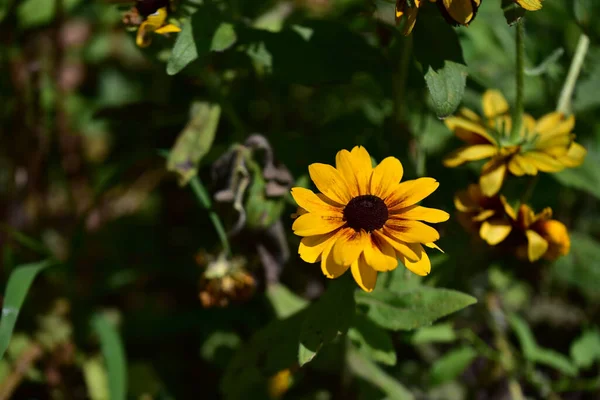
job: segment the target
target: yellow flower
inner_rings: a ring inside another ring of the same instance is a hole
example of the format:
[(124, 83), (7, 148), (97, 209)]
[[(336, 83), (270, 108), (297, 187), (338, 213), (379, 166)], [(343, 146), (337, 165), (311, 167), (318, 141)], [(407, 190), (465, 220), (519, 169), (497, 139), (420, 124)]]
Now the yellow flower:
[(570, 239), (565, 225), (558, 221), (551, 219), (552, 211), (549, 207), (536, 215), (529, 206), (524, 204), (520, 206), (517, 213), (501, 196), (507, 218), (498, 217), (483, 222), (480, 231), (480, 236), (491, 245), (496, 245), (505, 241), (512, 232), (512, 244), (516, 249), (516, 253), (518, 257), (534, 262), (543, 257), (552, 261), (562, 255), (568, 254), (570, 249)]
[(495, 215), (504, 214), (504, 209), (503, 204), (498, 195), (489, 197), (482, 194), (479, 184), (470, 184), (466, 190), (458, 192), (454, 198), (454, 202), (455, 206), (458, 211), (458, 220), (467, 231), (478, 232), (482, 222), (487, 220)]
[(304, 261), (312, 263), (320, 261), (322, 272), (329, 278), (337, 278), (350, 269), (355, 280), (362, 289), (369, 292), (374, 289), (378, 272), (394, 270), (398, 265), (398, 259), (410, 270), (419, 275), (427, 275), (432, 267), (422, 245), (440, 249), (433, 243), (439, 239), (439, 232), (422, 222), (434, 223), (446, 221), (450, 216), (446, 212), (416, 205), (435, 190), (440, 184), (432, 178), (421, 178), (401, 183), (403, 168), (398, 158), (388, 157), (373, 169), (369, 154), (365, 148), (358, 146), (351, 151), (341, 150), (336, 154), (336, 167), (318, 163), (309, 166), (310, 177), (321, 193), (315, 194), (310, 190), (299, 187), (292, 188), (292, 195), (300, 207), (299, 214), (292, 227), (295, 234), (302, 237), (298, 253)]
[(530, 11), (534, 11), (538, 10), (542, 8), (542, 0), (514, 0), (515, 4), (516, 3), (523, 8)]
[[(453, 25), (468, 25), (475, 17), (482, 0), (429, 0), (431, 3), (436, 2), (440, 11), (446, 20)], [(403, 29), (403, 34), (406, 35), (410, 34), (415, 24), (419, 9), (425, 0), (396, 0), (395, 13), (397, 23), (404, 18), (405, 22)]]
[(535, 175), (539, 172), (556, 172), (568, 167), (580, 166), (587, 152), (581, 145), (574, 142), (574, 136), (571, 132), (576, 121), (573, 116), (566, 117), (561, 113), (555, 112), (545, 115), (536, 122), (530, 115), (524, 115), (524, 122), (518, 138), (514, 141), (511, 137), (512, 120), (508, 113), (510, 107), (500, 92), (495, 90), (487, 90), (483, 96), (484, 121), (470, 109), (462, 108), (458, 116), (447, 118), (445, 124), (462, 140), (468, 144), (458, 149), (445, 158), (444, 163), (447, 167), (454, 167), (470, 161), (490, 159), (483, 167), (479, 181), (483, 194), (490, 197), (499, 191), (508, 172), (516, 176)]
[(136, 37), (136, 44), (140, 47), (148, 47), (151, 43), (151, 34), (154, 33), (165, 35), (169, 33), (180, 32), (181, 30), (178, 26), (166, 23), (168, 15), (167, 7), (163, 7), (148, 15), (139, 27)]
[(282, 397), (289, 389), (292, 383), (292, 373), (290, 369), (285, 369), (280, 371), (273, 376), (268, 380), (268, 391), (270, 399), (278, 399)]

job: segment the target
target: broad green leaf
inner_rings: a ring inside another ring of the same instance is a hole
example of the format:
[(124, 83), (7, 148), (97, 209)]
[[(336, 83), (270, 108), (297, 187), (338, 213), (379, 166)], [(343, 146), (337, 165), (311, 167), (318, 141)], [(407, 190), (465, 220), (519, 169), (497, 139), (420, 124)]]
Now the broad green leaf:
[(387, 399), (392, 400), (414, 400), (413, 394), (396, 379), (390, 376), (383, 370), (373, 362), (367, 358), (357, 350), (351, 348), (347, 350), (346, 360), (348, 368), (357, 376), (367, 381), (381, 390), (387, 395)]
[(0, 320), (0, 359), (2, 359), (9, 345), (18, 315), (31, 285), (37, 274), (53, 264), (50, 260), (46, 260), (35, 263), (23, 265), (15, 268), (9, 277), (3, 299), (2, 316)]
[(184, 24), (182, 30), (178, 35), (171, 54), (168, 61), (166, 70), (168, 75), (174, 75), (178, 73), (195, 60), (204, 60), (210, 53), (213, 43), (213, 39), (219, 26), (218, 12), (213, 7), (207, 6), (202, 6), (193, 14), (188, 23)]
[(570, 353), (571, 358), (576, 365), (581, 368), (590, 368), (595, 361), (600, 361), (600, 332), (597, 330), (587, 330), (577, 339), (571, 344)]
[(464, 93), (467, 75), (467, 67), (463, 59), (462, 50), (455, 30), (439, 16), (429, 16), (429, 18), (418, 18), (414, 33), (415, 51), (415, 56), (421, 65), (424, 77), (432, 102), (435, 113), (440, 118), (444, 118), (452, 114), (460, 104)]
[(348, 337), (354, 344), (359, 351), (366, 356), (374, 361), (393, 366), (397, 362), (396, 353), (392, 341), (388, 333), (363, 315), (356, 315), (352, 326), (348, 332)]
[(90, 323), (100, 342), (101, 350), (107, 370), (109, 391), (111, 400), (125, 400), (127, 393), (127, 371), (126, 358), (123, 345), (119, 334), (117, 330), (106, 315), (102, 314), (96, 314), (91, 319)]
[(235, 29), (233, 25), (229, 23), (221, 23), (214, 34), (211, 44), (211, 51), (221, 52), (229, 48), (234, 45), (237, 40), (237, 35)]
[(414, 335), (412, 337), (412, 343), (418, 345), (418, 344), (433, 343), (443, 343), (455, 341), (457, 336), (451, 323), (443, 323), (430, 326), (422, 327), (415, 331)]
[(431, 368), (430, 375), (431, 384), (436, 386), (454, 379), (460, 375), (473, 361), (477, 356), (477, 352), (472, 347), (464, 346), (449, 351), (436, 361)]
[(345, 334), (349, 328), (355, 313), (354, 291), (356, 287), (353, 281), (347, 275), (330, 282), (328, 287), (324, 294), (306, 310), (306, 315), (300, 332), (298, 354), (298, 361), (301, 366), (311, 361), (322, 347), (335, 339), (340, 334)]
[(221, 109), (219, 105), (205, 102), (196, 102), (192, 104), (190, 111), (190, 119), (187, 125), (179, 135), (169, 155), (167, 162), (167, 170), (175, 172), (179, 175), (179, 184), (186, 185), (192, 177), (197, 174), (198, 166), (202, 159), (208, 152), (212, 146), (220, 119)]
[(600, 177), (597, 173), (600, 167), (600, 160), (593, 154), (588, 154), (585, 159), (582, 165), (576, 168), (569, 168), (551, 175), (564, 186), (581, 190), (599, 199), (600, 199)]
[(570, 361), (567, 357), (553, 350), (544, 348), (539, 346), (536, 341), (531, 330), (525, 321), (515, 314), (510, 314), (508, 318), (509, 322), (519, 341), (522, 351), (524, 357), (532, 362), (545, 365), (556, 369), (570, 376), (577, 376), (577, 369)]
[(290, 291), (287, 287), (281, 284), (272, 284), (267, 289), (266, 294), (272, 305), (275, 311), (276, 316), (281, 319), (286, 318), (305, 308), (309, 303), (309, 302)]
[(406, 291), (397, 293), (385, 290), (371, 293), (357, 292), (355, 301), (361, 306), (365, 306), (367, 316), (383, 328), (395, 330), (410, 330), (431, 324), (438, 319), (462, 309), (477, 302), (474, 297), (457, 291), (447, 289), (424, 287), (417, 287)]
[(600, 258), (600, 243), (588, 235), (580, 232), (570, 232), (571, 240), (571, 249), (569, 254), (558, 259), (553, 265), (553, 271), (556, 276), (565, 281), (578, 287), (585, 294), (593, 298), (598, 297), (598, 282), (600, 282), (600, 264), (597, 262)]

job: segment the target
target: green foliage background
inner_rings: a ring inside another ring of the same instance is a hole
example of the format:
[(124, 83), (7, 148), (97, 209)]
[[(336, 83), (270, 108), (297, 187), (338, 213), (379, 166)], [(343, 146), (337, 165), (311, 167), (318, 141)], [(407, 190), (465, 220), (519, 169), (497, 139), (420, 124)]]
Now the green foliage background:
[[(478, 178), (478, 168), (444, 169), (441, 159), (459, 143), (441, 121), (461, 104), (480, 111), (480, 95), (490, 87), (501, 90), (512, 105), (515, 100), (515, 27), (508, 25), (498, 0), (484, 0), (471, 26), (454, 28), (446, 24), (433, 4), (423, 7), (412, 35), (404, 38), (394, 23), (394, 4), (385, 0), (181, 1), (171, 18), (183, 27), (180, 34), (152, 35), (152, 45), (142, 50), (135, 46), (135, 33), (120, 22), (130, 4), (75, 0), (0, 0), (0, 279), (5, 285), (0, 323), (0, 398), (126, 399), (267, 399), (270, 378), (283, 369), (292, 371), (287, 399), (444, 399), (505, 398), (592, 399), (600, 396), (600, 174), (600, 95), (600, 35), (592, 17), (599, 7), (593, 0), (546, 0), (542, 10), (525, 16), (526, 48), (525, 107), (535, 118), (554, 110), (582, 31), (591, 41), (572, 99), (577, 139), (589, 152), (582, 167), (540, 177), (530, 202), (537, 211), (548, 205), (571, 232), (571, 253), (553, 263), (525, 264), (498, 253), (464, 231), (454, 218), (439, 226), (444, 254), (432, 256), (432, 274), (423, 280), (401, 268), (380, 276), (375, 292), (358, 294), (349, 276), (328, 282), (316, 265), (305, 264), (296, 254), (299, 241), (290, 231), (295, 204), (288, 195), (265, 195), (271, 179), (261, 174), (259, 157), (243, 145), (252, 133), (266, 137), (278, 166), (285, 164), (292, 178), (279, 175), (281, 185), (309, 186), (306, 167), (313, 162), (333, 163), (336, 151), (363, 144), (377, 161), (392, 155), (402, 160), (406, 179), (431, 175), (442, 185), (424, 204), (454, 213), (453, 195)], [(240, 257), (259, 283), (253, 297), (223, 307), (204, 308), (200, 302), (206, 254), (215, 256), (223, 249), (213, 223), (220, 220), (229, 232), (239, 220), (240, 206), (247, 219), (230, 242), (232, 255)], [(219, 200), (212, 165), (233, 148), (238, 165), (248, 165), (250, 187), (236, 206)], [(276, 268), (275, 279), (259, 256), (258, 246), (270, 247)], [(530, 182), (516, 179), (511, 190), (523, 192)], [(276, 221), (283, 229), (274, 234), (269, 230)]]

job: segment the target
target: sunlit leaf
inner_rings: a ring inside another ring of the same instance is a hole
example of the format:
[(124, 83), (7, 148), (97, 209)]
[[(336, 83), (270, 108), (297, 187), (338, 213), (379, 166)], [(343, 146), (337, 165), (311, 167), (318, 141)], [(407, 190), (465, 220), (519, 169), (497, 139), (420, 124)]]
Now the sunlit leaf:
[(308, 301), (291, 292), (287, 287), (282, 284), (273, 284), (268, 287), (266, 294), (272, 305), (278, 318), (284, 318), (288, 317), (304, 308), (309, 304)]
[(229, 23), (221, 23), (215, 32), (211, 44), (211, 51), (221, 52), (231, 47), (237, 40), (237, 35), (235, 31), (235, 27)]
[(91, 327), (98, 337), (101, 346), (101, 350), (107, 370), (109, 391), (111, 400), (125, 400), (127, 393), (127, 370), (126, 359), (123, 344), (117, 330), (105, 314), (95, 314), (91, 320)]

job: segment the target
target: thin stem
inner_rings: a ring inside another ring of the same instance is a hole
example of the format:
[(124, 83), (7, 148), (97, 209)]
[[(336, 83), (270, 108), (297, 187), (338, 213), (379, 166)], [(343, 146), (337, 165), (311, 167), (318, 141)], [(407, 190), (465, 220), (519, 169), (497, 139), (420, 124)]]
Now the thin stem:
[(395, 109), (396, 117), (395, 119), (398, 124), (404, 122), (404, 106), (406, 103), (405, 95), (406, 91), (406, 85), (411, 58), (413, 45), (413, 35), (409, 35), (408, 37), (403, 37), (402, 40), (403, 44), (401, 52), (401, 56), (394, 82), (395, 86)]
[(524, 106), (524, 73), (525, 69), (524, 62), (525, 55), (524, 32), (523, 17), (517, 23), (516, 30), (516, 99), (513, 117), (513, 125), (511, 135), (512, 139), (516, 139), (519, 136), (523, 122)]
[(590, 42), (589, 38), (585, 33), (581, 33), (579, 38), (574, 57), (572, 61), (557, 104), (557, 111), (566, 115), (571, 113), (571, 101), (577, 80), (582, 68), (584, 60), (588, 50)]
[(212, 208), (212, 204), (210, 196), (198, 176), (194, 176), (190, 181), (191, 188), (202, 206), (208, 211), (210, 220), (213, 224), (221, 242), (223, 248), (227, 256), (231, 256), (231, 250), (227, 235), (223, 225), (217, 213)]

